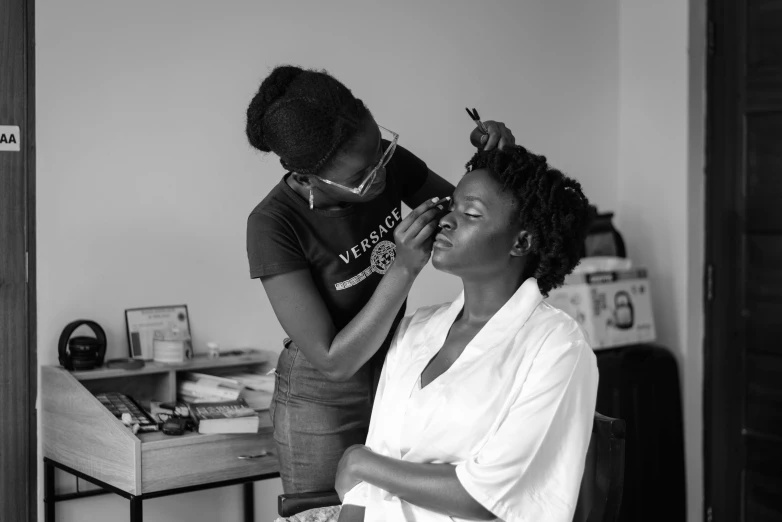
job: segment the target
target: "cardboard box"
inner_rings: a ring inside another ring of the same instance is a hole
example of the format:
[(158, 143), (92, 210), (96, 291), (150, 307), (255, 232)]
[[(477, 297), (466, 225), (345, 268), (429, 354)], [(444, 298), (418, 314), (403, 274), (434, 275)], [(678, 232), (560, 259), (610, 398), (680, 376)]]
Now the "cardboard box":
[(594, 350), (654, 341), (656, 336), (652, 310), (652, 302), (647, 272), (643, 267), (628, 270), (573, 274), (566, 278), (564, 286), (550, 291), (547, 300), (551, 305), (561, 309), (577, 320), (585, 331)]

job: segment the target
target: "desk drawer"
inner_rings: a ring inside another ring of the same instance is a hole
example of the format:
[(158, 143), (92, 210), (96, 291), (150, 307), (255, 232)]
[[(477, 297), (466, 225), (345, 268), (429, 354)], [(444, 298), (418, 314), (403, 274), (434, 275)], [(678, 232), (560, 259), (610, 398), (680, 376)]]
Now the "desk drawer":
[(141, 444), (141, 479), (142, 493), (146, 493), (252, 476), (261, 474), (278, 472), (279, 468), (274, 442), (271, 433), (257, 434), (206, 435), (192, 434)]

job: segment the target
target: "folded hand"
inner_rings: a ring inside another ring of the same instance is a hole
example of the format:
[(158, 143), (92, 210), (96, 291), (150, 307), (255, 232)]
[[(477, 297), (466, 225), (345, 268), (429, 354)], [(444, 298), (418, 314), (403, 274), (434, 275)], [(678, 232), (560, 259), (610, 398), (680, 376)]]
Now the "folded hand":
[(357, 467), (365, 452), (371, 452), (371, 449), (363, 445), (354, 445), (346, 449), (338, 465), (335, 483), (335, 488), (340, 499), (343, 500), (345, 494), (362, 481), (356, 475)]

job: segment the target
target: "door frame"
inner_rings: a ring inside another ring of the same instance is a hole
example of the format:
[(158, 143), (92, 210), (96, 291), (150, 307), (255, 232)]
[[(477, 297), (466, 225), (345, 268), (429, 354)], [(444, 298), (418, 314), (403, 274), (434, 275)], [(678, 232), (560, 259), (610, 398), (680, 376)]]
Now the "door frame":
[[(20, 152), (4, 152), (4, 154), (22, 154), (20, 170), (24, 184), (21, 199), (18, 203), (24, 211), (24, 252), (6, 252), (15, 258), (24, 256), (26, 264), (26, 279), (24, 321), (26, 339), (22, 342), (0, 347), (8, 352), (14, 352), (14, 360), (24, 361), (25, 371), (12, 373), (10, 386), (27, 392), (13, 394), (6, 398), (24, 418), (17, 419), (23, 427), (22, 444), (28, 455), (26, 469), (12, 470), (13, 476), (25, 482), (27, 520), (35, 522), (38, 516), (38, 445), (36, 400), (37, 396), (37, 308), (36, 263), (36, 174), (35, 79), (35, 0), (0, 0), (0, 11), (8, 17), (0, 25), (19, 23), (15, 28), (24, 28), (21, 32), (23, 42), (3, 40), (11, 49), (22, 48), (24, 56), (21, 62), (15, 57), (6, 61), (7, 55), (3, 55), (0, 65), (0, 73), (11, 78), (23, 76), (21, 92), (13, 92), (5, 99), (10, 114), (1, 116), (20, 127), (21, 148)], [(15, 165), (11, 174), (20, 174)], [(22, 115), (19, 119), (13, 118), (20, 110)], [(15, 39), (19, 32), (10, 32)], [(8, 493), (0, 490), (0, 496)], [(9, 248), (9, 244), (1, 247)]]
[(38, 392), (37, 323), (37, 261), (36, 216), (37, 212), (36, 197), (36, 156), (37, 152), (36, 129), (36, 95), (35, 24), (35, 0), (26, 0), (26, 33), (27, 101), (26, 172), (26, 219), (27, 229), (26, 240), (28, 279), (27, 292), (27, 316), (29, 391), (28, 397), (29, 433), (29, 514), (31, 522), (36, 522), (38, 515), (38, 444), (37, 401)]
[(742, 273), (744, 250), (742, 227), (744, 212), (742, 197), (744, 125), (740, 110), (743, 105), (743, 92), (740, 86), (744, 75), (742, 60), (745, 34), (746, 0), (709, 0), (707, 8), (708, 47), (706, 101), (705, 236), (704, 353), (703, 409), (704, 421), (703, 443), (704, 473), (704, 522), (741, 520), (741, 500), (743, 496), (741, 472), (744, 455), (742, 439), (744, 392), (742, 384), (745, 371), (744, 350), (740, 347), (744, 337), (744, 322), (742, 318), (744, 287), (743, 278), (734, 276)]

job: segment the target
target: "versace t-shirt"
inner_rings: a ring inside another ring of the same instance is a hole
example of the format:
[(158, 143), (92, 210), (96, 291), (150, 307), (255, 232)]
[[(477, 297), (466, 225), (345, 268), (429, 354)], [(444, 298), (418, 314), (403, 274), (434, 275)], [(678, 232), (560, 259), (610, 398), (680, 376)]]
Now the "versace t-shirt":
[[(248, 218), (246, 243), (251, 278), (255, 278), (308, 268), (337, 329), (342, 329), (366, 304), (396, 255), (393, 232), (402, 217), (402, 203), (423, 186), (429, 170), (423, 161), (401, 146), (397, 146), (396, 150), (386, 167), (387, 176), (386, 187), (381, 195), (369, 202), (355, 204), (335, 210), (313, 209), (286, 182), (289, 172), (281, 180), (255, 208)], [(381, 365), (392, 335), (405, 310), (403, 305), (383, 346), (375, 359), (379, 359)]]

